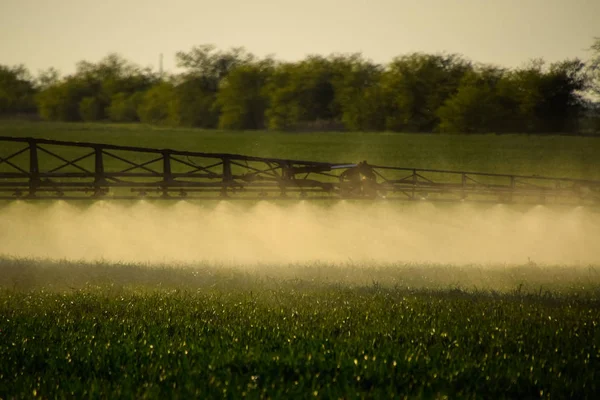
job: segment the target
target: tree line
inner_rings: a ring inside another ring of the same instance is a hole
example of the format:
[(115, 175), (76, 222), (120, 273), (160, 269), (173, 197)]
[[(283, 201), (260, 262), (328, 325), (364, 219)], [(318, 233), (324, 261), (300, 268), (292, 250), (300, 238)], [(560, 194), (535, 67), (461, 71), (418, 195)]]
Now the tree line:
[[(73, 74), (63, 77), (54, 69), (43, 71), (34, 78), (24, 66), (0, 66), (0, 115), (35, 114), (50, 121), (95, 121), (138, 122), (212, 129), (243, 130), (261, 129), (302, 131), (310, 130), (389, 131), (467, 133), (494, 132), (523, 132), (528, 133), (575, 132), (590, 128), (581, 124), (598, 116), (598, 111), (583, 93), (600, 93), (600, 37), (592, 45), (593, 57), (587, 62), (575, 59), (548, 64), (541, 60), (532, 60), (523, 67), (511, 69), (476, 63), (456, 54), (411, 53), (397, 57), (385, 65), (375, 63), (358, 54), (321, 56), (309, 56), (298, 62), (281, 62), (270, 57), (259, 58), (240, 47), (222, 51), (210, 45), (196, 46), (186, 52), (176, 52), (176, 61), (181, 73), (163, 74), (137, 65), (116, 54), (110, 54), (98, 62), (80, 61)], [(592, 129), (600, 128), (596, 121)]]

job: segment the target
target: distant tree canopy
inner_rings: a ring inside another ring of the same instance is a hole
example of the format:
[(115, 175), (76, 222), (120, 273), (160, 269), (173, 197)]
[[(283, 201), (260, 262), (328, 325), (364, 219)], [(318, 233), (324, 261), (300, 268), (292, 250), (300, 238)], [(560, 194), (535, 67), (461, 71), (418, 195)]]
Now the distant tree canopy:
[(361, 54), (309, 56), (299, 62), (281, 62), (269, 57), (261, 59), (241, 48), (221, 51), (210, 45), (196, 46), (176, 53), (176, 62), (181, 71), (177, 74), (161, 74), (140, 67), (115, 54), (110, 54), (96, 63), (81, 61), (72, 75), (61, 77), (55, 69), (43, 70), (35, 80), (23, 66), (0, 66), (0, 116), (34, 112), (46, 120), (138, 122), (191, 127), (230, 129), (394, 131), (464, 133), (495, 132), (578, 132), (582, 118), (598, 111), (583, 94), (592, 92), (600, 97), (600, 38), (596, 38), (591, 48), (592, 58), (587, 62), (576, 59), (549, 64), (536, 59), (521, 68), (509, 69), (474, 63), (456, 54), (433, 54), (415, 53), (398, 56), (385, 66), (365, 59)]
[(12, 67), (0, 65), (0, 115), (11, 115), (23, 113), (35, 112), (36, 108), (34, 97), (36, 90), (31, 76), (24, 66), (20, 65)]
[(600, 98), (600, 37), (594, 38), (594, 42), (590, 49), (592, 52), (592, 57), (587, 66), (586, 66), (588, 74), (589, 84), (590, 89), (594, 94)]
[(79, 62), (75, 73), (62, 79), (46, 79), (46, 83), (39, 91), (36, 97), (37, 104), (40, 116), (49, 120), (74, 121), (96, 121), (109, 119), (120, 122), (138, 120), (137, 110), (133, 117), (125, 112), (126, 107), (123, 103), (134, 102), (131, 98), (142, 92), (146, 92), (161, 81), (149, 70), (143, 70), (116, 54), (110, 54), (96, 64), (85, 61)]

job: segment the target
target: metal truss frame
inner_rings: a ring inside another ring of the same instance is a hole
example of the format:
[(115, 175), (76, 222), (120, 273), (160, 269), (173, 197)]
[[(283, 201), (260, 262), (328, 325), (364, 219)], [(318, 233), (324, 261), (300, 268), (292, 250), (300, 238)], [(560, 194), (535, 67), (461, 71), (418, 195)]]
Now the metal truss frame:
[(237, 154), (197, 152), (30, 138), (0, 137), (0, 199), (137, 199), (142, 198), (173, 199), (185, 197), (203, 199), (231, 198), (236, 199), (278, 198), (283, 199), (333, 199), (337, 198), (454, 201), (480, 201), (514, 203), (547, 203), (600, 204), (600, 181), (565, 178), (411, 168), (368, 165), (375, 178), (360, 184), (347, 182), (344, 172), (357, 167), (356, 163), (330, 163), (246, 156)]

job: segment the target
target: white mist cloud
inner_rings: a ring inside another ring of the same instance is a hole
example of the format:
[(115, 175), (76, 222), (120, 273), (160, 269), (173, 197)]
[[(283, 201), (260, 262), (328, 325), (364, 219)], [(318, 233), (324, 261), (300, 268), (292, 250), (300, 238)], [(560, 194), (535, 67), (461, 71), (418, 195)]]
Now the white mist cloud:
[(144, 201), (125, 203), (99, 201), (86, 208), (60, 201), (44, 205), (15, 202), (0, 209), (0, 255), (81, 260), (91, 261), (101, 259), (109, 261), (190, 263), (208, 261), (222, 264), (301, 263), (317, 262), (340, 263), (369, 263), (524, 264), (530, 260), (539, 264), (579, 265), (600, 263), (600, 213), (582, 207), (553, 209), (543, 206), (518, 209), (506, 205), (480, 206), (469, 204), (448, 204), (380, 202), (375, 203), (342, 201), (332, 205), (321, 205), (309, 202), (279, 204), (263, 201), (251, 205), (225, 201), (209, 204), (198, 204), (185, 201), (170, 203), (151, 203)]

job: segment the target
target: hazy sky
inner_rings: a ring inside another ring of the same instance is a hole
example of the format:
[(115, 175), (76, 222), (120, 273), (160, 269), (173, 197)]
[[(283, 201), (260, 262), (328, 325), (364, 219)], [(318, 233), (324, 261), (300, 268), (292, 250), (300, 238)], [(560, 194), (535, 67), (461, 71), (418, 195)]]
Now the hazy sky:
[(211, 43), (223, 49), (240, 45), (260, 56), (271, 54), (281, 60), (297, 60), (308, 54), (321, 54), (362, 52), (366, 57), (378, 62), (388, 62), (395, 56), (414, 51), (460, 53), (471, 60), (514, 67), (532, 58), (542, 57), (550, 62), (573, 57), (587, 58), (593, 37), (600, 36), (600, 0), (303, 0), (0, 0), (0, 64), (24, 64), (33, 72), (52, 66), (64, 73), (72, 73), (78, 60), (96, 61), (110, 52), (117, 52), (140, 65), (157, 67), (160, 52), (164, 54), (164, 68), (171, 71), (175, 66), (174, 53), (179, 50), (188, 50), (194, 45)]

